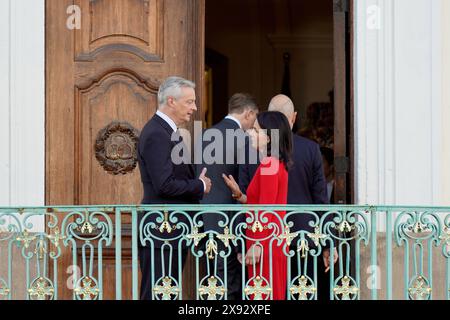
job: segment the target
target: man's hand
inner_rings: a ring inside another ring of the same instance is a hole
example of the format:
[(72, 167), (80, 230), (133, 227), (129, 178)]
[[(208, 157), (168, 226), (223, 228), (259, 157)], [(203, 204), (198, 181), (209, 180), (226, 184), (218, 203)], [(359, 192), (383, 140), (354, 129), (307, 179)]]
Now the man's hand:
[(206, 176), (207, 168), (203, 168), (203, 169), (199, 177), (199, 179), (203, 181), (206, 187), (204, 193), (207, 194), (210, 192), (212, 185), (212, 183), (210, 179)]
[(245, 264), (248, 265), (252, 265), (260, 262), (262, 251), (262, 250), (261, 246), (257, 245), (252, 245), (247, 252), (245, 259)]
[[(325, 272), (328, 272), (330, 269), (330, 251), (329, 249), (325, 249), (323, 253), (324, 264), (326, 268)], [(336, 248), (334, 248), (334, 260), (333, 264), (335, 264), (338, 260), (339, 256)]]

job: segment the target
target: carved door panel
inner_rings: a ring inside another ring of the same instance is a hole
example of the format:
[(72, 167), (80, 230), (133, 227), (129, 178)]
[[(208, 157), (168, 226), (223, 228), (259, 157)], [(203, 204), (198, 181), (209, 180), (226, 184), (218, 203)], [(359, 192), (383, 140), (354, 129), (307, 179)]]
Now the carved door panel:
[[(158, 86), (163, 79), (171, 75), (183, 76), (198, 83), (197, 96), (201, 106), (204, 61), (203, 36), (204, 0), (46, 0), (46, 205), (77, 205), (138, 204), (142, 197), (139, 169), (136, 165), (135, 148), (139, 131), (156, 111)], [(70, 252), (65, 252), (62, 258), (64, 265), (60, 270), (59, 286), (62, 291), (60, 298), (71, 298), (71, 292), (65, 289), (65, 267), (71, 264)], [(71, 15), (79, 10), (81, 22), (78, 29), (71, 28)], [(105, 287), (104, 298), (114, 298), (114, 288)], [(200, 119), (201, 109), (193, 119)], [(114, 277), (103, 282), (114, 283)], [(124, 259), (123, 264), (131, 262)]]

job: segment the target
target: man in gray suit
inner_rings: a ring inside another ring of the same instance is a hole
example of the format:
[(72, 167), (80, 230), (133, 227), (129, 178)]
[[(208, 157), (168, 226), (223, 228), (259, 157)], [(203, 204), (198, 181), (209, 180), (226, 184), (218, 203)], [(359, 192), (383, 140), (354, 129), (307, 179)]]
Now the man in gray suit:
[[(228, 104), (229, 114), (220, 122), (211, 128), (204, 131), (203, 136), (203, 141), (212, 141), (202, 143), (203, 159), (202, 164), (196, 167), (199, 172), (206, 167), (210, 179), (214, 187), (208, 195), (204, 196), (200, 204), (234, 204), (237, 202), (233, 198), (231, 193), (224, 181), (222, 175), (233, 176), (238, 182), (239, 167), (239, 163), (244, 163), (246, 157), (245, 152), (246, 138), (245, 131), (253, 127), (258, 111), (258, 107), (254, 99), (251, 95), (244, 93), (237, 93), (231, 97)], [(227, 298), (230, 300), (238, 300), (242, 298), (242, 267), (237, 258), (238, 248), (232, 248), (231, 254), (227, 259)], [(224, 220), (221, 216), (212, 213), (203, 215), (204, 231), (214, 230), (223, 235), (225, 229), (219, 227), (219, 221)], [(224, 259), (218, 256), (217, 259), (217, 276), (224, 280), (225, 267), (224, 264)], [(225, 249), (221, 241), (218, 241), (219, 249)], [(232, 219), (233, 213), (228, 211), (228, 219)], [(220, 146), (220, 148), (215, 148), (215, 146)], [(215, 152), (210, 152), (213, 148)]]

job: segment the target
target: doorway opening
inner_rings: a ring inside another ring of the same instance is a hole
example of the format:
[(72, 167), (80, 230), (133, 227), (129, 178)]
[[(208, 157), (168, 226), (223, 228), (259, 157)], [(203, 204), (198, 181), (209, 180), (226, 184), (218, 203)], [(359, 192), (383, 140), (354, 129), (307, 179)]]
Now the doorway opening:
[[(255, 97), (262, 111), (267, 109), (270, 99), (281, 92), (290, 97), (294, 103), (298, 116), (294, 132), (315, 141), (322, 147), (331, 149), (338, 166), (337, 176), (342, 175), (345, 169), (345, 182), (336, 186), (341, 189), (334, 196), (332, 203), (351, 203), (353, 198), (352, 183), (346, 183), (352, 180), (349, 161), (352, 149), (348, 144), (352, 142), (350, 94), (350, 50), (349, 39), (350, 30), (348, 1), (308, 0), (234, 0), (222, 1), (206, 0), (205, 29), (205, 98), (202, 108), (202, 117), (206, 127), (210, 127), (223, 119), (227, 114), (227, 103), (230, 96), (238, 92), (250, 93)], [(339, 100), (339, 106), (335, 106), (335, 97), (342, 97), (342, 91), (335, 95), (335, 84), (341, 76), (345, 77), (344, 86), (338, 85), (338, 90), (343, 90), (345, 97)], [(336, 38), (341, 30), (344, 37), (344, 56), (339, 55), (340, 44), (336, 49)], [(342, 116), (346, 130), (336, 130), (336, 124), (342, 125)], [(341, 57), (344, 73), (338, 68)], [(344, 15), (344, 22), (339, 19), (341, 10)]]

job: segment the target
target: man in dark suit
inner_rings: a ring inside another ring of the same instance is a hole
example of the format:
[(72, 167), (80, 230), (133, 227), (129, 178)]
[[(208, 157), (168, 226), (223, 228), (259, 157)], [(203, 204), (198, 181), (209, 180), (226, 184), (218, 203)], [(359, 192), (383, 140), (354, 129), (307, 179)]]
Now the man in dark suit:
[[(322, 158), (319, 145), (312, 141), (297, 135), (293, 133), (293, 153), (292, 157), (293, 163), (292, 167), (288, 171), (288, 204), (310, 204), (329, 204), (326, 185), (323, 167)], [(268, 110), (281, 112), (287, 117), (292, 129), (298, 115), (295, 111), (293, 103), (290, 98), (284, 95), (277, 95), (271, 100)], [(329, 267), (330, 263), (330, 250), (326, 248), (323, 252), (323, 259), (318, 259), (318, 297), (322, 300), (330, 295), (322, 293), (328, 291), (326, 277), (323, 276)], [(256, 171), (258, 164), (246, 164), (240, 166), (239, 177), (239, 181), (240, 189), (245, 192), (252, 178)], [(313, 221), (311, 215), (307, 215), (297, 214), (289, 221), (293, 222), (292, 232), (303, 230), (314, 234), (314, 228), (309, 225), (309, 221)], [(297, 255), (291, 259), (291, 277), (294, 278), (299, 274), (297, 260)], [(313, 280), (312, 268), (313, 268), (311, 255), (308, 260), (308, 274)], [(308, 238), (308, 248), (312, 250), (315, 246), (312, 240)], [(297, 251), (297, 244), (295, 239), (291, 245), (291, 250)], [(335, 251), (334, 262), (337, 262), (337, 251)], [(319, 217), (322, 214), (318, 212)]]
[[(141, 133), (138, 146), (138, 160), (144, 192), (142, 204), (198, 204), (202, 197), (211, 190), (211, 180), (205, 176), (207, 170), (203, 170), (199, 177), (195, 177), (195, 169), (190, 160), (182, 162), (172, 158), (172, 149), (176, 146), (183, 143), (177, 128), (181, 125), (190, 121), (192, 114), (196, 111), (195, 84), (190, 81), (177, 77), (170, 77), (160, 86), (158, 94), (158, 110), (151, 120), (146, 124)], [(148, 241), (143, 245), (140, 241), (139, 254), (142, 275), (141, 288), (141, 300), (152, 300), (152, 287), (163, 285), (164, 278), (168, 277), (172, 286), (178, 281), (179, 265), (184, 266), (187, 250), (184, 245), (179, 253), (178, 246), (179, 240), (168, 240), (166, 245), (163, 241), (155, 240), (153, 236), (165, 239), (171, 239), (176, 238), (182, 230), (173, 228), (171, 221), (165, 224), (157, 223), (155, 214), (145, 218), (144, 227), (152, 221), (159, 229), (149, 228), (153, 245)], [(189, 224), (186, 218), (178, 215), (179, 223)], [(144, 213), (139, 213), (139, 226), (144, 217)], [(154, 275), (154, 281), (152, 281), (152, 271)], [(169, 297), (176, 298), (175, 294)], [(187, 156), (181, 153), (181, 157)], [(152, 248), (154, 251), (152, 260)]]
[[(203, 136), (203, 140), (213, 142), (203, 142), (203, 160), (201, 165), (197, 166), (199, 173), (201, 168), (206, 168), (214, 187), (209, 194), (205, 196), (201, 202), (203, 204), (236, 204), (221, 175), (232, 175), (236, 180), (238, 179), (239, 163), (244, 163), (244, 149), (246, 136), (245, 131), (253, 127), (258, 111), (258, 107), (254, 99), (251, 95), (244, 93), (237, 93), (230, 98), (228, 104), (228, 110), (229, 114), (220, 122), (211, 128), (204, 131)], [(233, 248), (227, 260), (227, 296), (228, 300), (237, 300), (242, 299), (242, 267), (237, 258), (238, 248)], [(224, 229), (219, 227), (219, 220), (225, 220), (218, 215), (213, 213), (203, 215), (204, 231), (213, 230), (223, 235)], [(223, 281), (225, 268), (223, 258), (217, 256), (217, 274)], [(215, 143), (218, 147), (213, 154), (207, 153), (205, 148)], [(233, 217), (233, 212), (226, 212), (230, 221)], [(220, 241), (218, 241), (219, 249), (225, 249)], [(217, 136), (223, 137), (221, 139), (212, 139)]]

